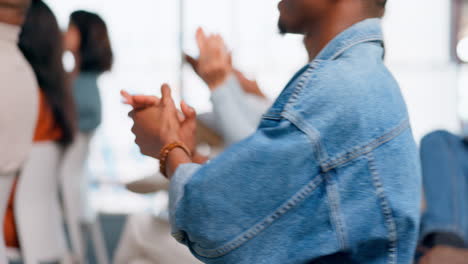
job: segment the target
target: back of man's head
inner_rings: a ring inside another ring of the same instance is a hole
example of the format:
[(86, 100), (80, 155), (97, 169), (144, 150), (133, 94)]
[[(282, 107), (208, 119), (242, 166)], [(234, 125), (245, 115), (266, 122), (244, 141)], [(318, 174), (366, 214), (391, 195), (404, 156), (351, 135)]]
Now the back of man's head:
[(29, 7), (31, 3), (31, 0), (0, 0), (0, 22), (16, 25), (20, 25), (22, 24), (27, 13)]

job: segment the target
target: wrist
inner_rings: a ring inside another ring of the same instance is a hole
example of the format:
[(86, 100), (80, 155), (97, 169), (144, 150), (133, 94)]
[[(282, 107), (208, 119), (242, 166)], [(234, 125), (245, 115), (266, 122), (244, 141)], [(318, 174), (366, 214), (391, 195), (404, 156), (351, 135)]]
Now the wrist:
[(211, 80), (206, 82), (210, 90), (213, 91), (226, 82), (230, 75), (232, 71), (232, 69), (229, 69), (220, 74)]
[(209, 159), (208, 157), (201, 154), (197, 152), (194, 152), (193, 156), (192, 154), (192, 159), (193, 163), (202, 164), (206, 163)]
[(168, 177), (167, 170), (167, 163), (169, 156), (174, 150), (178, 149), (182, 150), (189, 159), (191, 159), (192, 154), (190, 150), (183, 143), (179, 141), (175, 141), (173, 142), (168, 144), (163, 147), (160, 152), (158, 158), (160, 162), (160, 172), (163, 176)]
[[(184, 143), (180, 136), (179, 137), (177, 133), (171, 133), (171, 135), (170, 137), (162, 138), (160, 142), (162, 144), (160, 152), (164, 149), (164, 148), (173, 143), (178, 142)], [(159, 154), (160, 155), (162, 153), (159, 153)]]
[(184, 164), (191, 163), (192, 163), (192, 160), (183, 149), (179, 148), (177, 148), (172, 151), (169, 154), (166, 161), (166, 174), (168, 179), (170, 180), (176, 171), (179, 166)]

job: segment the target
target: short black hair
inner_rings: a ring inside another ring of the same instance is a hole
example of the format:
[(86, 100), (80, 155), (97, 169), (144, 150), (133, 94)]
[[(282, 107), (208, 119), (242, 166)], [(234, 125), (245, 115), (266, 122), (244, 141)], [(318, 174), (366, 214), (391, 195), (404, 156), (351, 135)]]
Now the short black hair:
[(81, 10), (72, 13), (70, 17), (70, 23), (78, 28), (81, 36), (81, 42), (78, 57), (79, 55), (79, 67), (81, 72), (92, 72), (100, 74), (110, 70), (112, 66), (114, 58), (107, 27), (103, 19), (97, 14)]

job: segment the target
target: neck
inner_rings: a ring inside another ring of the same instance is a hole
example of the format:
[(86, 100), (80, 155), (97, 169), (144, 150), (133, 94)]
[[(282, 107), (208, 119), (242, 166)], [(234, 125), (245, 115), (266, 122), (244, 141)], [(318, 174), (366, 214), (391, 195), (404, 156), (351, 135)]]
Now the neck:
[(342, 12), (335, 10), (330, 14), (325, 16), (319, 21), (315, 21), (305, 27), (304, 34), (305, 36), (304, 43), (308, 53), (309, 59), (312, 62), (324, 47), (338, 35), (353, 25), (369, 17), (360, 12), (358, 8), (350, 8), (349, 6), (343, 5), (341, 8)]

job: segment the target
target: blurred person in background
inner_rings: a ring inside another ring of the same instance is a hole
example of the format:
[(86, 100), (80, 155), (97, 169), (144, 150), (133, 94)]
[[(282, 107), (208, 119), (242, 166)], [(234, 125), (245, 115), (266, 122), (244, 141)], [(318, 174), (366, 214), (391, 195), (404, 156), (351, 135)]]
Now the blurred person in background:
[(65, 48), (73, 54), (75, 59), (75, 67), (72, 73), (73, 85), (73, 93), (77, 111), (80, 136), (90, 137), (101, 123), (102, 117), (102, 111), (101, 98), (98, 86), (98, 78), (104, 73), (111, 70), (114, 58), (107, 27), (105, 22), (99, 15), (81, 10), (73, 12), (70, 16), (69, 26), (64, 38)]
[[(207, 85), (211, 92), (211, 100), (213, 107), (213, 115), (211, 127), (219, 130), (227, 146), (231, 145), (245, 138), (254, 132), (260, 122), (262, 116), (271, 105), (272, 103), (264, 94), (259, 87), (256, 81), (252, 81), (248, 79), (239, 71), (232, 66), (232, 57), (226, 60), (220, 55), (228, 51), (223, 39), (218, 35), (206, 35), (203, 29), (199, 28), (196, 33), (196, 38), (199, 51), (199, 55), (198, 59), (185, 55), (187, 61)], [(220, 85), (210, 85), (210, 72), (218, 68), (230, 68), (228, 80)], [(203, 116), (198, 118), (203, 120)]]
[[(33, 71), (18, 47), (19, 34), (30, 4), (30, 0), (0, 0), (0, 80), (2, 91), (0, 107), (0, 223), (2, 229), (4, 225), (4, 216), (7, 205), (8, 199), (14, 180), (31, 149), (38, 112), (38, 85)], [(0, 239), (0, 262), (6, 262), (4, 258), (5, 254), (2, 249), (3, 239)]]
[(426, 202), (421, 224), (421, 237), (419, 254), (423, 255), (420, 260), (419, 264), (455, 264), (468, 262), (468, 146), (468, 140), (446, 131), (436, 131), (427, 135), (422, 139), (420, 148), (423, 177), (424, 196)]
[[(39, 114), (34, 135), (34, 142), (56, 141), (65, 146), (71, 143), (73, 139), (75, 128), (74, 112), (73, 103), (70, 90), (66, 79), (66, 74), (62, 62), (63, 49), (61, 33), (56, 18), (48, 6), (40, 0), (33, 0), (25, 21), (19, 40), (19, 48), (33, 68), (38, 84), (36, 88), (39, 93), (39, 106), (38, 110)], [(5, 240), (8, 247), (20, 248), (15, 224), (14, 207), (15, 183), (10, 198), (4, 226), (5, 236)]]
[[(142, 153), (160, 160), (160, 171), (170, 179), (170, 213), (173, 236), (179, 241), (188, 246), (196, 257), (207, 263), (411, 263), (417, 242), (421, 190), (418, 154), (409, 123), (406, 107), (398, 85), (383, 63), (384, 49), (380, 18), (385, 10), (385, 0), (300, 0), (284, 0), (279, 3), (281, 32), (304, 34), (312, 62), (304, 67), (297, 73), (262, 119), (259, 127), (253, 135), (229, 148), (216, 158), (203, 165), (195, 164), (191, 157), (194, 152), (196, 121), (195, 111), (185, 104), (181, 103), (182, 119), (176, 109), (168, 84), (161, 87), (162, 98), (154, 98), (150, 107), (136, 108), (128, 114), (134, 121), (133, 131)], [(217, 66), (204, 73), (209, 87), (216, 87), (228, 81), (231, 72), (230, 63), (218, 62)], [(221, 60), (230, 61), (230, 53), (223, 51)]]
[[(202, 80), (208, 85), (210, 80), (209, 77), (210, 70), (218, 68), (231, 68), (229, 81), (221, 85), (214, 87), (208, 86), (211, 92), (211, 99), (214, 117), (209, 118), (207, 123), (215, 130), (218, 130), (224, 139), (227, 147), (228, 146), (245, 138), (254, 132), (261, 120), (261, 116), (265, 113), (272, 103), (264, 94), (256, 81), (247, 79), (244, 74), (232, 66), (232, 58), (226, 61), (222, 59), (223, 50), (227, 50), (223, 39), (218, 35), (206, 35), (202, 28), (198, 28), (196, 35), (197, 43), (200, 55), (198, 59), (185, 55), (186, 60)], [(314, 44), (304, 37), (304, 46), (308, 51), (308, 47)], [(312, 61), (313, 57), (309, 54), (308, 62)], [(204, 116), (198, 116), (202, 121), (206, 119)], [(228, 65), (219, 65), (223, 63)]]
[[(207, 120), (215, 130), (219, 130), (227, 146), (237, 142), (245, 138), (254, 132), (261, 120), (261, 116), (265, 113), (272, 103), (265, 95), (260, 88), (257, 82), (246, 78), (244, 74), (232, 66), (232, 59), (223, 62), (222, 58), (223, 50), (227, 50), (223, 39), (218, 35), (206, 35), (203, 29), (199, 28), (196, 34), (196, 38), (200, 54), (198, 59), (185, 55), (186, 61), (191, 65), (193, 69), (207, 85), (210, 81), (209, 76), (209, 72), (217, 68), (231, 68), (229, 80), (222, 85), (214, 87), (209, 86), (211, 93), (211, 100), (213, 107), (214, 118)], [(313, 44), (306, 38), (304, 38), (304, 47), (308, 47)], [(308, 62), (312, 61), (313, 57), (309, 54)], [(204, 120), (203, 116), (199, 116), (200, 119)], [(218, 65), (224, 63), (228, 65)]]
[(99, 77), (111, 70), (114, 60), (114, 56), (107, 26), (104, 20), (97, 14), (82, 10), (77, 10), (70, 15), (68, 28), (63, 37), (65, 49), (73, 55), (74, 61), (74, 67), (69, 76), (71, 80), (78, 122), (78, 131), (74, 143), (67, 149), (60, 169), (63, 182), (63, 187), (66, 193), (63, 199), (66, 217), (70, 234), (71, 246), (73, 252), (77, 258), (86, 258), (86, 242), (82, 241), (87, 235), (91, 234), (93, 226), (97, 226), (98, 221), (96, 212), (92, 210), (88, 200), (89, 178), (86, 173), (86, 163), (88, 159), (91, 139), (102, 121), (102, 103), (98, 83)]

